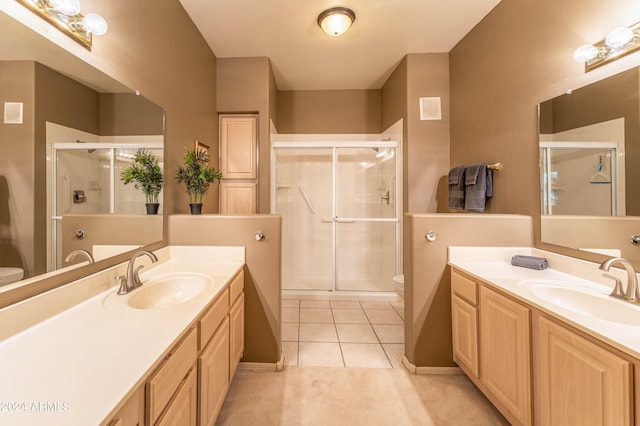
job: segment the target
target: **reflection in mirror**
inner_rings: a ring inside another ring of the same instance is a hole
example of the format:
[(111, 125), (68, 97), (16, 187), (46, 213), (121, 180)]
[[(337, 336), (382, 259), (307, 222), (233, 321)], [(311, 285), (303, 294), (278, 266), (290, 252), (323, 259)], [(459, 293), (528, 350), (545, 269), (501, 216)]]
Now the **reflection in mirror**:
[(613, 256), (621, 256), (640, 261), (640, 248), (631, 242), (631, 236), (640, 232), (640, 225), (636, 216), (640, 216), (640, 168), (633, 166), (640, 161), (640, 72), (637, 68), (613, 76), (539, 104), (540, 191), (541, 207), (541, 242)]
[(0, 25), (7, 30), (0, 44), (0, 104), (9, 115), (0, 123), (0, 284), (5, 284), (1, 276), (12, 267), (23, 270), (25, 280), (57, 269), (88, 264), (82, 256), (77, 256), (69, 263), (65, 262), (66, 256), (75, 249), (86, 250), (99, 260), (132, 248), (162, 240), (162, 215), (146, 215), (144, 194), (132, 185), (122, 185), (119, 172), (130, 163), (132, 154), (139, 148), (151, 149), (163, 164), (164, 112), (161, 108), (96, 70), (1, 12)]

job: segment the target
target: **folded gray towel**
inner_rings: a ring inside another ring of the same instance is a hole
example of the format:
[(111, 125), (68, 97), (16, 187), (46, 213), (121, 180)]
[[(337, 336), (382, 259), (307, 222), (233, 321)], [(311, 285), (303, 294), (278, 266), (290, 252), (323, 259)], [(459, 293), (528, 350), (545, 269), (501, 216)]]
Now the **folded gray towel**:
[(477, 179), (483, 165), (484, 164), (473, 164), (473, 165), (466, 167), (464, 176), (465, 180), (465, 185), (474, 185), (477, 183)]
[(469, 211), (480, 212), (484, 211), (486, 202), (486, 199), (492, 197), (492, 171), (488, 168), (486, 163), (480, 163), (467, 167), (465, 171), (465, 203), (464, 208)]
[(546, 258), (532, 256), (518, 255), (514, 255), (511, 260), (511, 264), (515, 266), (528, 268), (530, 269), (543, 270), (548, 268), (548, 262)]
[(465, 203), (465, 187), (464, 178), (465, 166), (459, 166), (451, 169), (448, 175), (449, 193), (449, 209), (464, 209)]

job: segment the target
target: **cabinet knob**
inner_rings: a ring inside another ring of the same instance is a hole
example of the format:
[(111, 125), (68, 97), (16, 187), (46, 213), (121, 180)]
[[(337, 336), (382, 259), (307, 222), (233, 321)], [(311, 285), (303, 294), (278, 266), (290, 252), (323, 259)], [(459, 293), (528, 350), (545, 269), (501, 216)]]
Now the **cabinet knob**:
[(258, 241), (260, 241), (264, 240), (265, 236), (265, 234), (261, 231), (257, 231), (255, 237), (255, 239)]

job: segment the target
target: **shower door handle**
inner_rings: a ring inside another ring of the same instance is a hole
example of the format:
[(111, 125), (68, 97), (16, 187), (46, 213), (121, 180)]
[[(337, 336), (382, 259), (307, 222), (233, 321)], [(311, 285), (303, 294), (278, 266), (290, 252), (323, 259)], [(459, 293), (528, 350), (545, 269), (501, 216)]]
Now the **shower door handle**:
[(355, 223), (356, 221), (357, 220), (351, 219), (344, 219), (336, 218), (335, 221), (339, 223)]

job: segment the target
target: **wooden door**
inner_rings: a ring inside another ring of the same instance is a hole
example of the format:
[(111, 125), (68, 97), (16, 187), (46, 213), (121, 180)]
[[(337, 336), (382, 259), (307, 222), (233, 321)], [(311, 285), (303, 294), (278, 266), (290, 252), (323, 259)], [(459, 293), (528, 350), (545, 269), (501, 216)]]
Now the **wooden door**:
[(215, 422), (224, 401), (229, 384), (230, 347), (229, 332), (229, 318), (225, 317), (219, 328), (201, 354), (198, 361), (200, 380), (199, 393), (200, 415), (200, 425), (213, 425)]
[(480, 290), (479, 318), (480, 324), (480, 376), (483, 384), (504, 407), (509, 413), (502, 413), (513, 423), (530, 425), (532, 420), (531, 387), (530, 323), (530, 312), (528, 308), (494, 291), (483, 286)]
[(585, 426), (594, 425), (632, 425), (632, 367), (630, 363), (602, 347), (581, 337), (562, 326), (544, 317), (539, 317), (537, 330), (536, 353), (536, 413), (537, 423), (541, 425), (552, 425), (569, 424)]
[(468, 369), (471, 374), (478, 378), (478, 312), (477, 308), (466, 302), (456, 295), (452, 295), (452, 330), (454, 361), (459, 365)]

